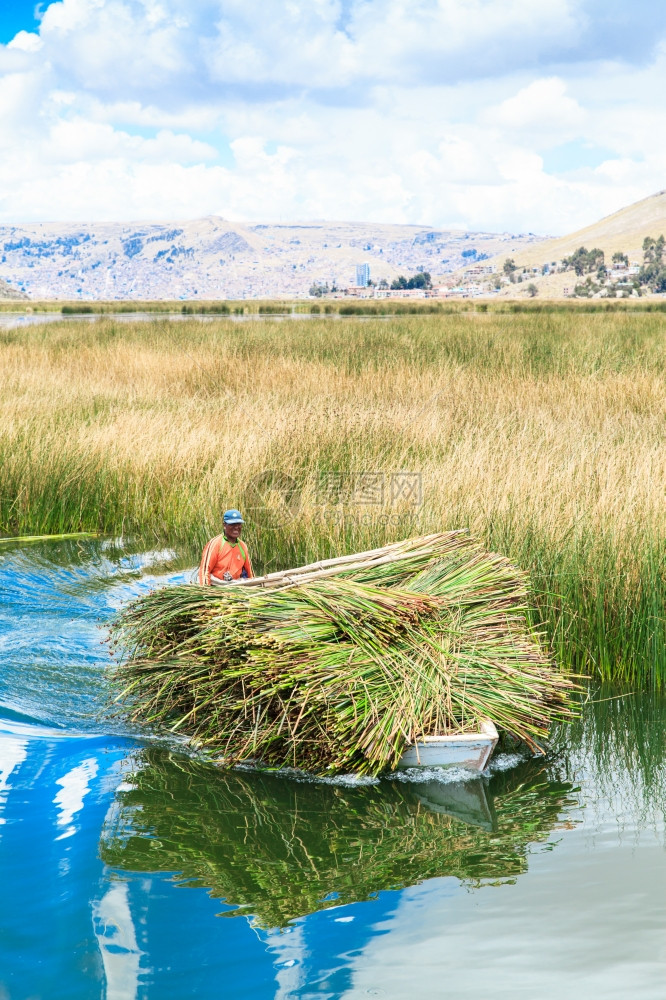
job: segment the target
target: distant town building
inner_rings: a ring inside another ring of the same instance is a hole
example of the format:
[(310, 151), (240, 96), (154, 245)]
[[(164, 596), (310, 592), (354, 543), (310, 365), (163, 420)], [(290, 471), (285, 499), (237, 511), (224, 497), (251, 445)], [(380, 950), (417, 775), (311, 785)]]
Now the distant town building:
[(637, 276), (640, 271), (640, 264), (632, 261), (630, 265), (623, 262), (618, 262), (606, 268), (606, 272), (609, 278), (614, 279), (621, 279), (630, 276)]
[(476, 276), (491, 275), (496, 273), (495, 265), (492, 264), (488, 265), (475, 265), (472, 267), (465, 269), (465, 276), (473, 277)]
[(370, 279), (370, 266), (366, 263), (356, 265), (356, 287), (364, 288), (369, 286)]

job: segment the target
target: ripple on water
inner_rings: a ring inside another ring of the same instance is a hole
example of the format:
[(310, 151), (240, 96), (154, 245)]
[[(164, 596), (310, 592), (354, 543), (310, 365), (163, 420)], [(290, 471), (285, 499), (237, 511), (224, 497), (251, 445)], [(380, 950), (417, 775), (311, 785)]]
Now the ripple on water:
[(118, 733), (130, 731), (108, 711), (108, 667), (110, 660), (103, 627), (124, 602), (156, 586), (170, 581), (184, 582), (188, 572), (168, 570), (176, 558), (171, 550), (136, 553), (124, 551), (106, 540), (5, 545), (0, 552), (0, 591), (4, 596), (0, 617), (0, 705), (10, 706), (43, 724), (79, 730), (101, 729)]

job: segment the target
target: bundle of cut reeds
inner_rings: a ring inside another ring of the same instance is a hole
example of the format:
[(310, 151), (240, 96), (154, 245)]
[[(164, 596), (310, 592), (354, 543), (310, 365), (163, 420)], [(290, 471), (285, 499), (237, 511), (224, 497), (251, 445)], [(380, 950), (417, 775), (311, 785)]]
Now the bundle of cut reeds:
[(571, 716), (574, 683), (549, 663), (539, 631), (530, 624), (525, 577), (500, 555), (488, 553), (465, 533), (455, 532), (412, 539), (380, 549), (217, 588), (183, 586), (161, 589), (129, 605), (113, 627), (126, 655), (118, 667), (119, 700), (128, 702), (132, 720), (168, 726), (232, 763), (253, 759), (275, 766), (291, 765), (311, 771), (377, 773), (396, 765), (405, 747), (428, 735), (474, 731), (484, 717), (534, 747), (546, 734), (553, 719)]

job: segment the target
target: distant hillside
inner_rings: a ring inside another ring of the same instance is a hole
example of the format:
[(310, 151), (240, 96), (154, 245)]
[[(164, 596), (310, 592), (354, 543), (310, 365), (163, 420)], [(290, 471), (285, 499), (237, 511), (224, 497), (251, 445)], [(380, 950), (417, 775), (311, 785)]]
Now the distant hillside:
[(603, 250), (606, 263), (610, 265), (613, 253), (621, 252), (627, 255), (631, 263), (643, 263), (643, 242), (646, 236), (656, 238), (663, 233), (666, 237), (666, 191), (662, 191), (625, 208), (567, 236), (536, 242), (510, 253), (501, 252), (489, 262), (501, 276), (504, 263), (508, 256), (515, 262), (518, 276), (525, 268), (531, 272), (521, 284), (503, 284), (500, 296), (512, 298), (529, 296), (529, 285), (536, 286), (535, 294), (542, 298), (560, 298), (570, 296), (579, 280), (571, 269), (563, 272), (558, 270), (544, 275), (541, 272), (543, 265), (561, 261), (583, 246), (589, 250), (596, 248)]
[(553, 261), (558, 261), (572, 253), (581, 246), (601, 248), (609, 261), (615, 251), (625, 252), (631, 260), (642, 261), (642, 244), (646, 236), (657, 237), (662, 233), (666, 234), (666, 191), (662, 191), (614, 213), (587, 227), (566, 236), (549, 240), (526, 248), (512, 255), (519, 266), (534, 266)]
[(428, 271), (435, 277), (499, 254), (515, 254), (544, 239), (530, 234), (521, 235), (465, 232), (404, 225), (334, 222), (239, 224), (213, 216), (186, 222), (106, 223), (41, 223), (0, 227), (0, 267), (13, 286), (27, 291), (32, 299), (208, 299), (307, 295), (312, 284), (346, 287), (355, 283), (357, 265), (368, 264), (373, 281)]
[(23, 292), (14, 288), (13, 288), (0, 278), (0, 299), (5, 299), (27, 300), (29, 297)]

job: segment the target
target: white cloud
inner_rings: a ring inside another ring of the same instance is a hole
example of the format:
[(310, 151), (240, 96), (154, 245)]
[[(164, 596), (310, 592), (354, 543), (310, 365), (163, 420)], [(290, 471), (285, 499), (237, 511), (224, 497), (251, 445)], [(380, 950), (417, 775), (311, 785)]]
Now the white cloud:
[(501, 179), (501, 174), (496, 160), (478, 133), (470, 132), (469, 138), (451, 131), (437, 146), (443, 175), (442, 180), (472, 186), (480, 184), (498, 184)]
[[(183, 218), (217, 212), (231, 218), (348, 218), (555, 232), (573, 228), (664, 186), (666, 115), (661, 106), (666, 58), (653, 35), (641, 67), (624, 63), (619, 33), (605, 32), (603, 53), (586, 63), (586, 41), (605, 15), (596, 0), (398, 0), (61, 0), (46, 7), (38, 33), (20, 32), (0, 53), (0, 219)], [(542, 154), (552, 147), (579, 140), (612, 152), (599, 167), (556, 177), (544, 172)]]
[(178, 135), (168, 130), (160, 130), (155, 137), (148, 139), (115, 129), (108, 125), (77, 119), (55, 122), (43, 144), (46, 159), (55, 160), (61, 163), (94, 162), (112, 159), (162, 163), (175, 162), (181, 164), (215, 160), (216, 152), (213, 148), (186, 135)]
[(532, 65), (549, 52), (565, 51), (574, 45), (579, 29), (579, 18), (572, 0), (557, 0), (539, 5), (529, 0), (440, 0), (437, 4), (426, 0), (372, 0), (358, 5), (354, 27), (358, 41), (359, 60), (372, 67), (375, 74), (395, 78), (395, 68), (400, 72), (408, 70), (413, 80), (442, 82), (494, 74), (525, 64)]
[(497, 125), (513, 130), (537, 130), (578, 131), (584, 126), (586, 114), (576, 100), (567, 95), (564, 81), (556, 77), (535, 80), (520, 90), (516, 95), (505, 100), (492, 113), (492, 117)]
[(38, 34), (20, 30), (8, 44), (7, 48), (27, 52), (38, 52), (42, 47), (42, 40)]

